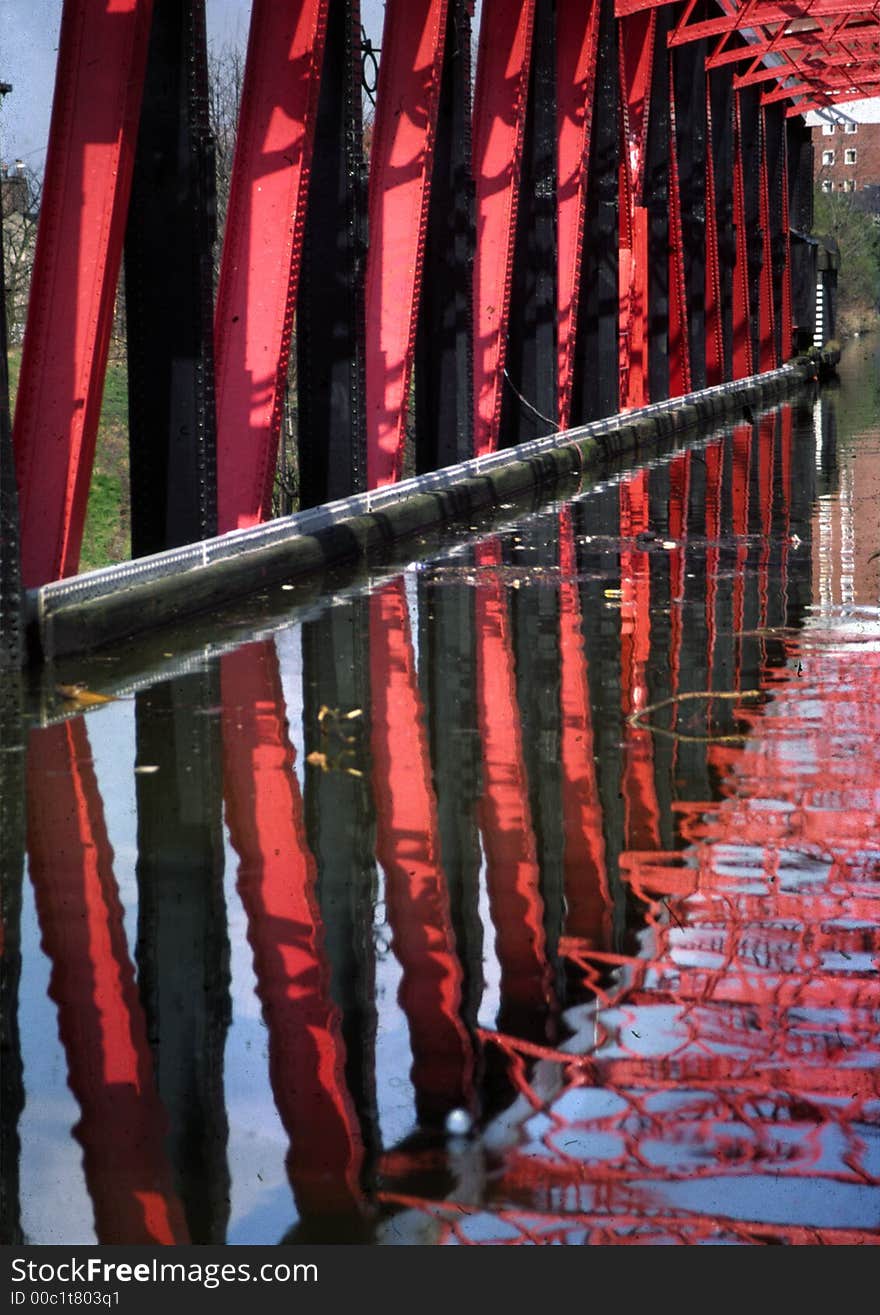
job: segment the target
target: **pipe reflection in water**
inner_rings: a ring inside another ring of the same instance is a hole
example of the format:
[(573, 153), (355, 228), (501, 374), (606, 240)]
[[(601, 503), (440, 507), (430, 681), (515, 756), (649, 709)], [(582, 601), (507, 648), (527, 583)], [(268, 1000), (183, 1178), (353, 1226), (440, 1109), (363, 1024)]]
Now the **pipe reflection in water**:
[[(137, 694), (138, 763), (160, 771), (138, 775), (138, 990), (126, 950), (102, 805), (82, 718), (32, 732), (28, 764), (30, 865), (72, 1087), (83, 1113), (77, 1129), (99, 1240), (242, 1238), (271, 1241), (876, 1242), (876, 959), (878, 948), (876, 805), (880, 631), (876, 584), (876, 446), (835, 442), (833, 394), (816, 413), (788, 407), (547, 508), (351, 599), (336, 598), (302, 626), (223, 654), (219, 694), (211, 665)], [(14, 841), (3, 846), (3, 978), (4, 1103), (3, 1229), (18, 1230), (15, 1124), (22, 1097), (15, 1031), (17, 894), (22, 856)], [(241, 1148), (271, 1104), (279, 1111), (289, 1186), (257, 1168), (284, 1151), (265, 1128), (252, 1168)], [(238, 967), (227, 987), (227, 927), (247, 926), (254, 982)], [(231, 1000), (234, 1045), (252, 1044), (243, 1111), (240, 1058), (219, 1069)], [(217, 765), (221, 739), (228, 869), (237, 875), (222, 899)], [(0, 799), (13, 818), (22, 787), (9, 754)], [(227, 1117), (233, 1220), (225, 1207)], [(251, 1018), (258, 1011), (265, 1027), (266, 1065)]]

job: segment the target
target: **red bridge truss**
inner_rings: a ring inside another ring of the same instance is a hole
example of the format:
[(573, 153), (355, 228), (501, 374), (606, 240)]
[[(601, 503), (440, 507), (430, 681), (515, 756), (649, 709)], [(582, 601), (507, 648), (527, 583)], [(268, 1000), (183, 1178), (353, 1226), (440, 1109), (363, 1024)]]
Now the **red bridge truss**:
[[(484, 0), (474, 75), (471, 0), (388, 0), (381, 50), (363, 46), (359, 0), (254, 0), (216, 297), (213, 270), (217, 214), (202, 0), (65, 0), (38, 242), (14, 427), (24, 584), (34, 586), (77, 572), (116, 294), (124, 259), (130, 391), (132, 550), (135, 556), (204, 538), (269, 517), (285, 401), (295, 392), (300, 503), (311, 505), (396, 480), (406, 459), (425, 470), (632, 406), (773, 367), (812, 340), (816, 283), (810, 139), (801, 115), (872, 94), (878, 82), (878, 9), (825, 0), (785, 5), (704, 0), (667, 4), (604, 0)], [(375, 124), (364, 152), (362, 79), (365, 50), (379, 62)]]

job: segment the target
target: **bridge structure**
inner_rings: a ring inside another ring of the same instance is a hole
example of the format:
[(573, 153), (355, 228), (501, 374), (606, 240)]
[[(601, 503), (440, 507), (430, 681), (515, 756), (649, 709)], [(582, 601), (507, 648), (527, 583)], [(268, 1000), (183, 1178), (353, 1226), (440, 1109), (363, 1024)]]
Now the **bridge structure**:
[(132, 555), (139, 557), (257, 524), (269, 517), (285, 395), (296, 390), (300, 506), (311, 507), (601, 417), (775, 368), (813, 341), (817, 276), (812, 227), (812, 156), (803, 114), (873, 94), (880, 83), (878, 5), (806, 0), (790, 5), (754, 0), (484, 0), (475, 59), (473, 0), (387, 0), (369, 151), (363, 149), (364, 53), (359, 0), (253, 0), (228, 211), (219, 245), (203, 0), (65, 0), (39, 231), (13, 432), (3, 343), (0, 561), (4, 663), (21, 660), (21, 592), (77, 573), (116, 294), (124, 279), (129, 371)]

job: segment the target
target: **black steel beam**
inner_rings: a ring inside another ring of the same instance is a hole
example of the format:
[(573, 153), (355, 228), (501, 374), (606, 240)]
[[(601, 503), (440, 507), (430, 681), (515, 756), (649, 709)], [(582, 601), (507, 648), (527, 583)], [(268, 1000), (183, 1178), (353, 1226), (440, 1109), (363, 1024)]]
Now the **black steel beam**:
[(310, 507), (366, 490), (364, 270), (366, 255), (366, 169), (363, 152), (363, 135), (360, 0), (330, 0), (327, 32), (311, 172), (297, 308), (297, 368), (299, 491), (299, 507)]
[(508, 333), (506, 376), (503, 389), (499, 444), (502, 448), (555, 432), (557, 425), (557, 318), (558, 314), (556, 204), (557, 155), (556, 84), (556, 0), (536, 0), (528, 101), (521, 172)]
[(415, 357), (416, 470), (419, 474), (468, 459), (473, 453), (473, 261), (475, 238), (474, 197), (471, 157), (471, 0), (450, 0), (430, 195), (430, 202)]
[(667, 37), (673, 26), (673, 8), (666, 6), (657, 10), (654, 54), (650, 94), (643, 202), (649, 211), (648, 264), (648, 394), (652, 403), (669, 397), (669, 158), (670, 152), (669, 57), (667, 53)]
[(125, 279), (128, 352), (132, 555), (139, 556), (198, 541), (216, 534), (216, 433), (213, 352), (213, 246), (216, 226), (213, 140), (208, 127), (208, 81), (203, 0), (155, 0), (125, 247)]
[(578, 425), (619, 412), (619, 200), (618, 173), (620, 153), (618, 33), (612, 0), (600, 0), (601, 6), (591, 138), (586, 217), (572, 395), (571, 425)]

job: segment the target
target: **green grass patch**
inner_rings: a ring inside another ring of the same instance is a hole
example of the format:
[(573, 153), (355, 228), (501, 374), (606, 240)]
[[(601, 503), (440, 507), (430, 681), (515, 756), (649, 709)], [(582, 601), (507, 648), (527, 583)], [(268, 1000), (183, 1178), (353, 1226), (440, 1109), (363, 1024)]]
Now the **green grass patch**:
[[(81, 554), (80, 570), (84, 571), (125, 560), (130, 557), (130, 522), (128, 424), (128, 390), (127, 367), (124, 358), (112, 356), (108, 363)], [(10, 393), (13, 416), (21, 366), (21, 347), (13, 347), (9, 352)]]

